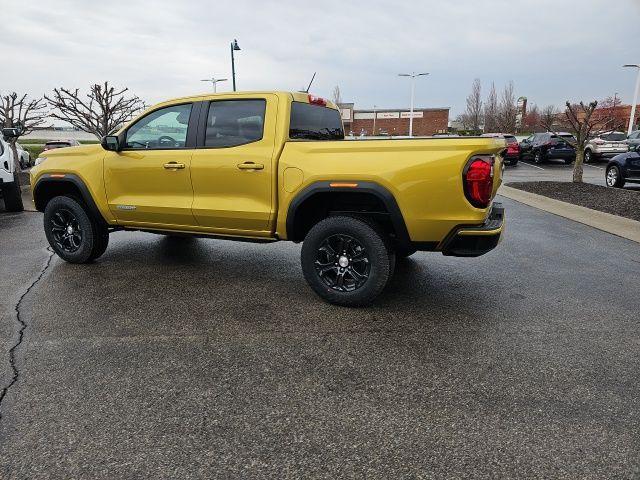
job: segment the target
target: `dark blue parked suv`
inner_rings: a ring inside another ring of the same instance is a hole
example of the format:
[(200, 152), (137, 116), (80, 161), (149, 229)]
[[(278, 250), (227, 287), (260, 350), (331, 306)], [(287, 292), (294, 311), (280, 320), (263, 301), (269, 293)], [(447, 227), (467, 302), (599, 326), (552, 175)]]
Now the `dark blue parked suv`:
[(570, 133), (560, 133), (557, 135), (549, 131), (544, 133), (537, 133), (521, 141), (520, 146), (520, 159), (531, 157), (536, 164), (541, 163), (551, 158), (556, 158), (563, 159), (566, 164), (572, 163), (575, 159), (575, 149), (566, 141), (576, 141)]
[(640, 154), (638, 150), (640, 150), (640, 145), (635, 147), (635, 151), (631, 151), (626, 153), (620, 154), (612, 158), (607, 165), (605, 173), (605, 180), (608, 187), (623, 187), (626, 182), (633, 183), (640, 183)]

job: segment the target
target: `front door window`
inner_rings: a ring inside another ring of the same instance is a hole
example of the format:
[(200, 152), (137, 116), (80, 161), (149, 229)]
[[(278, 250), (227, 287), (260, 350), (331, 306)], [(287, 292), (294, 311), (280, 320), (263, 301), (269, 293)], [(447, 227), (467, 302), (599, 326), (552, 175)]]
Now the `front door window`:
[(192, 104), (184, 104), (180, 105), (175, 105), (157, 110), (145, 116), (134, 124), (127, 130), (125, 146), (126, 149), (168, 149), (185, 148), (187, 135), (187, 129), (192, 108)]

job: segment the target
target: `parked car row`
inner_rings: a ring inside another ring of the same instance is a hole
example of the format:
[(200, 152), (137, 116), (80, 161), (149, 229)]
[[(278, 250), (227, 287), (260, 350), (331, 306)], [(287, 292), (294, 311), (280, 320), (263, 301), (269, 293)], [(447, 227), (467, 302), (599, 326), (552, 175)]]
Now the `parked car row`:
[[(530, 160), (537, 164), (543, 163), (551, 159), (561, 159), (567, 164), (575, 162), (576, 152), (572, 144), (576, 142), (572, 133), (564, 132), (542, 132), (533, 134), (518, 143), (515, 135), (502, 133), (484, 133), (483, 137), (503, 138), (506, 142), (507, 148), (504, 153), (505, 165), (516, 166), (519, 160)], [(640, 144), (640, 130), (632, 132), (628, 137), (624, 132), (612, 131), (599, 134), (590, 139), (585, 147), (584, 156), (584, 163), (590, 163), (600, 160), (609, 160), (620, 154), (635, 150)]]

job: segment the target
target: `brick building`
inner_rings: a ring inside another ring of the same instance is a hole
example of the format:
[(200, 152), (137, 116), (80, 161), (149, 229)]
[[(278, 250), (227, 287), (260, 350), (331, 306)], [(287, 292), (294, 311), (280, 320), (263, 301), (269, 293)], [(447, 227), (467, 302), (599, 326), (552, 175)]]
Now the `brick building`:
[[(354, 109), (354, 103), (339, 103), (346, 134), (351, 132), (355, 135), (381, 135), (404, 136), (409, 135), (410, 109), (376, 109), (362, 110)], [(414, 108), (413, 117), (413, 136), (426, 136), (447, 132), (449, 116), (449, 108)]]

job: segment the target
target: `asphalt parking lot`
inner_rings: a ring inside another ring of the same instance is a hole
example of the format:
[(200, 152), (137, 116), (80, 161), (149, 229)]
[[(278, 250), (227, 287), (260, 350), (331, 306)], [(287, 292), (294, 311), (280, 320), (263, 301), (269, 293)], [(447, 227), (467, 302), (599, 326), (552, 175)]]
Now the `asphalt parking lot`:
[(40, 213), (0, 214), (0, 242), (4, 250), (0, 270), (1, 287), (10, 293), (0, 303), (4, 386), (11, 377), (7, 351), (19, 339), (15, 305), (26, 328), (14, 359), (19, 376), (0, 405), (0, 477), (8, 479), (37, 478), (333, 478), (349, 476), (379, 478), (545, 477), (562, 478), (627, 478), (640, 476), (640, 401), (637, 394), (640, 344), (639, 249), (636, 243), (506, 200), (508, 230), (498, 250), (477, 259), (458, 259), (423, 253), (399, 264), (390, 288), (371, 309), (345, 309), (321, 303), (304, 283), (298, 262), (299, 246), (286, 243), (259, 245), (207, 240), (173, 240), (150, 234), (116, 232), (104, 257), (93, 265), (73, 266), (51, 257), (45, 246)]
[[(505, 182), (542, 181), (572, 181), (573, 169), (573, 164), (567, 165), (562, 160), (556, 159), (550, 159), (546, 162), (538, 165), (529, 160), (519, 161), (516, 166), (507, 166), (504, 179)], [(607, 161), (603, 160), (587, 164), (583, 164), (583, 182), (606, 186), (605, 179), (605, 173)], [(640, 191), (640, 185), (628, 184), (624, 188)]]

